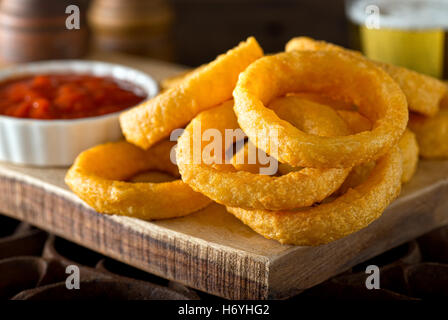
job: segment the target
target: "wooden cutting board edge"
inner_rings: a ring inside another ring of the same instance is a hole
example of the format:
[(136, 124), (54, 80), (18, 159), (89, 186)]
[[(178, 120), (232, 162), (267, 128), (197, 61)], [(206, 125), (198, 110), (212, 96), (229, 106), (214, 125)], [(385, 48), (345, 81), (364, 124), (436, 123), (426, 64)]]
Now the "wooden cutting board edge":
[[(390, 205), (382, 217), (363, 230), (342, 239), (320, 247), (294, 247), (275, 256), (264, 256), (209, 242), (152, 224), (143, 231), (128, 226), (123, 222), (130, 218), (98, 214), (69, 191), (13, 170), (0, 167), (0, 209), (12, 217), (20, 219), (106, 255), (136, 267), (209, 293), (231, 299), (280, 299), (287, 298), (298, 293), (348, 269), (353, 266), (448, 222), (448, 202), (443, 200), (448, 196), (448, 179), (443, 179), (425, 188), (406, 193)], [(129, 234), (129, 237), (120, 237), (124, 234)], [(402, 226), (404, 220), (408, 225)], [(333, 265), (329, 268), (325, 268), (329, 264)]]
[[(231, 299), (264, 299), (268, 297), (267, 268), (269, 258), (226, 246), (215, 244), (152, 224), (150, 228), (145, 228), (145, 232), (130, 228), (123, 223), (124, 217), (99, 214), (85, 204), (69, 191), (61, 189), (31, 177), (4, 170), (0, 167), (0, 211), (11, 217), (24, 221), (64, 238), (138, 268), (168, 279), (176, 281), (205, 292)], [(124, 233), (128, 237), (121, 237)]]
[[(378, 255), (386, 251), (403, 244), (443, 225), (448, 225), (448, 178), (444, 178), (429, 186), (404, 195), (392, 202), (380, 218), (372, 223), (368, 227), (346, 237), (323, 246), (306, 248), (299, 247), (293, 252), (273, 258), (270, 262), (269, 268), (276, 271), (269, 273), (269, 299), (283, 299), (295, 295)], [(333, 263), (333, 267), (327, 269), (325, 265)], [(358, 244), (358, 248), (353, 248), (353, 244)], [(301, 271), (298, 277), (297, 269)], [(346, 247), (345, 254), (341, 254)]]

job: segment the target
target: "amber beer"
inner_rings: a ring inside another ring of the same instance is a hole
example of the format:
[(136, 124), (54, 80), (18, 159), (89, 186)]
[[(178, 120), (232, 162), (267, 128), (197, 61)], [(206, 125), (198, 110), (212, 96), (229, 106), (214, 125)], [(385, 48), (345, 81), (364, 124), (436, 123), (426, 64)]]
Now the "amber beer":
[(346, 5), (346, 11), (350, 26), (350, 36), (353, 47), (360, 50), (369, 58), (402, 66), (439, 78), (448, 78), (448, 0), (347, 0)]

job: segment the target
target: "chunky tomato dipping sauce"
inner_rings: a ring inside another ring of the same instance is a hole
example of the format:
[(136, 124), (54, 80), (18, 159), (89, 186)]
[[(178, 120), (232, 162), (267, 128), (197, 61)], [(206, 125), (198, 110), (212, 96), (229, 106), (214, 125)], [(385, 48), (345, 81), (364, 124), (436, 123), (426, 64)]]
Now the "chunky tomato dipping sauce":
[(0, 114), (13, 117), (37, 119), (73, 119), (91, 117), (117, 112), (136, 105), (146, 98), (145, 92), (140, 88), (125, 81), (119, 81), (112, 78), (80, 74), (45, 74), (13, 79), (0, 83)]

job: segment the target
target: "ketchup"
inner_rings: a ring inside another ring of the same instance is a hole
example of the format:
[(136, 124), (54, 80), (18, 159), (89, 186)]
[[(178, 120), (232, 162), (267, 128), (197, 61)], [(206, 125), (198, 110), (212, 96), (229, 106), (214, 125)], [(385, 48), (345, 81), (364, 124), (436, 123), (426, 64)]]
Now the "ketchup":
[(39, 119), (75, 119), (99, 116), (120, 111), (138, 104), (146, 99), (147, 95), (142, 89), (126, 81), (119, 81), (109, 77), (101, 77), (83, 74), (42, 74), (13, 79), (0, 83), (0, 115), (22, 118)]

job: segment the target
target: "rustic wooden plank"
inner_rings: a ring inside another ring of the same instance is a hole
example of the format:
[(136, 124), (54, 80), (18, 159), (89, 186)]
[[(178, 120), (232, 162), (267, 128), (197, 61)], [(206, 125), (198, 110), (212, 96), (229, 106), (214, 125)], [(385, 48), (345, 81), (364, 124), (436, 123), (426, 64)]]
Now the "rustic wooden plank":
[(448, 182), (448, 162), (422, 161), (415, 179), (405, 186), (402, 195), (386, 211), (382, 217), (367, 228), (345, 238), (320, 247), (298, 247), (280, 244), (259, 236), (225, 211), (222, 206), (215, 204), (201, 211), (182, 218), (151, 222), (125, 217), (101, 215), (95, 212), (69, 191), (63, 183), (64, 169), (44, 169), (20, 167), (8, 164), (0, 164), (0, 211), (109, 256), (139, 268), (213, 294), (232, 299), (251, 299), (284, 298), (317, 284), (359, 263), (448, 222)]
[[(0, 211), (8, 215), (30, 223), (51, 232), (106, 255), (169, 279), (174, 279), (202, 290), (224, 296), (247, 299), (256, 297), (247, 296), (248, 292), (257, 292), (262, 295), (255, 298), (262, 298), (267, 286), (261, 279), (267, 279), (266, 261), (264, 257), (253, 254), (246, 254), (240, 250), (225, 248), (218, 244), (209, 246), (205, 241), (193, 238), (148, 222), (138, 221), (133, 222), (126, 218), (100, 215), (73, 197), (68, 191), (58, 192), (50, 186), (32, 179), (27, 180), (25, 176), (14, 176), (10, 170), (7, 175), (3, 170), (0, 179)], [(226, 275), (220, 282), (216, 282), (222, 275)], [(235, 292), (233, 288), (238, 288), (241, 292)], [(229, 274), (228, 270), (233, 270), (233, 275)]]
[[(0, 163), (0, 212), (27, 222), (106, 255), (136, 267), (209, 293), (232, 299), (251, 299), (284, 298), (317, 284), (355, 265), (437, 227), (448, 223), (448, 161), (421, 161), (416, 177), (403, 188), (402, 194), (386, 211), (382, 217), (368, 227), (348, 237), (320, 247), (300, 247), (285, 245), (261, 237), (227, 212), (224, 207), (214, 204), (205, 209), (186, 217), (152, 222), (125, 217), (102, 215), (95, 212), (68, 190), (63, 181), (66, 168), (43, 169)], [(183, 67), (120, 55), (91, 54), (92, 59), (123, 63), (140, 69), (151, 74), (158, 80), (182, 71)]]

